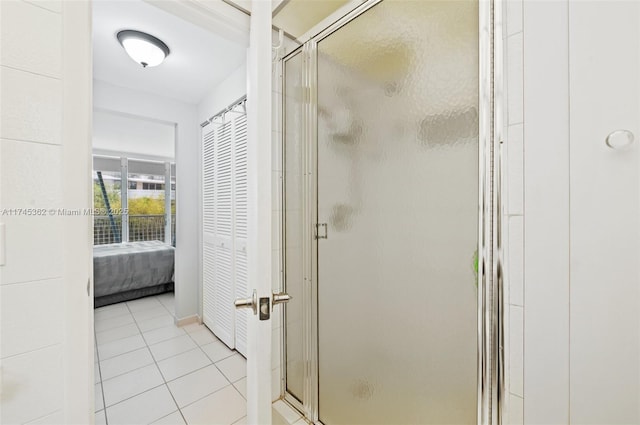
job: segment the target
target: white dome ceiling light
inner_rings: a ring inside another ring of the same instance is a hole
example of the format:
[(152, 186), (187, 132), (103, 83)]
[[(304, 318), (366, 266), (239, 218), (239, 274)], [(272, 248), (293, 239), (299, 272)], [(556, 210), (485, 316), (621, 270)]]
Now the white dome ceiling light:
[(165, 58), (169, 55), (170, 51), (169, 47), (161, 40), (149, 34), (134, 30), (122, 30), (117, 33), (117, 38), (120, 43), (129, 56), (136, 62), (143, 66), (144, 68), (157, 66), (163, 62)]

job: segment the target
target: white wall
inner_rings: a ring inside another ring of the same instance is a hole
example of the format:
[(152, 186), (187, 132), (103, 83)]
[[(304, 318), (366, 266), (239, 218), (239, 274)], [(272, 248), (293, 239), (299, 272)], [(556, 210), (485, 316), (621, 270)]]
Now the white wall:
[[(63, 217), (49, 214), (45, 216), (1, 216), (0, 221), (6, 225), (6, 263), (0, 266), (1, 403), (0, 423), (88, 423), (92, 421), (93, 394), (92, 341), (89, 331), (92, 327), (92, 294), (87, 292), (91, 271), (90, 216)], [(0, 208), (85, 208), (91, 206), (90, 171), (90, 86), (91, 82), (90, 35), (90, 3), (52, 1), (40, 2), (4, 1), (0, 3), (1, 23), (0, 90), (2, 107), (0, 115)]]
[(505, 4), (506, 87), (505, 118), (505, 168), (506, 261), (508, 292), (508, 315), (507, 424), (569, 423), (568, 395), (569, 390), (569, 163), (567, 2), (542, 2), (507, 0)]
[(247, 70), (245, 62), (230, 74), (218, 85), (210, 89), (198, 105), (198, 123), (203, 122), (229, 105), (241, 97), (247, 94)]
[(118, 156), (125, 156), (131, 158), (161, 157), (172, 161), (175, 156), (175, 124), (156, 121), (109, 111), (99, 110), (94, 110), (93, 119), (93, 150), (97, 153), (112, 153)]
[(183, 103), (159, 96), (151, 95), (112, 85), (99, 81), (94, 81), (94, 107), (103, 110), (113, 111), (176, 124), (176, 147), (175, 151), (177, 196), (176, 209), (176, 316), (179, 320), (197, 314), (201, 303), (199, 289), (201, 280), (199, 275), (200, 265), (199, 257), (201, 232), (199, 226), (201, 218), (200, 173), (200, 140), (196, 106)]

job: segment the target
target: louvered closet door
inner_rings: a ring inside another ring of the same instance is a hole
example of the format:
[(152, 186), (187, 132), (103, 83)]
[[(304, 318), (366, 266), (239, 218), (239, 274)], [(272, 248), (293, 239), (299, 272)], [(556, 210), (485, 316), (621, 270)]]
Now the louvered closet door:
[[(247, 280), (247, 212), (247, 121), (245, 115), (239, 115), (233, 120), (234, 132), (234, 234), (235, 268), (236, 297), (244, 297), (249, 296), (249, 292)], [(247, 342), (247, 331), (248, 309), (235, 310), (236, 318), (235, 332), (236, 336), (236, 349), (246, 356)]]
[(215, 263), (215, 221), (216, 217), (215, 212), (215, 186), (214, 182), (215, 176), (214, 172), (215, 154), (215, 143), (218, 132), (214, 126), (209, 125), (203, 129), (203, 162), (202, 166), (203, 172), (203, 320), (210, 328), (215, 321), (214, 289), (216, 268)]
[(204, 136), (203, 174), (204, 202), (203, 218), (204, 228), (203, 261), (204, 265), (203, 282), (203, 321), (217, 336), (231, 348), (235, 347), (235, 325), (233, 303), (235, 296), (234, 286), (233, 247), (233, 150), (232, 126), (229, 122), (223, 125), (209, 124), (215, 127)]

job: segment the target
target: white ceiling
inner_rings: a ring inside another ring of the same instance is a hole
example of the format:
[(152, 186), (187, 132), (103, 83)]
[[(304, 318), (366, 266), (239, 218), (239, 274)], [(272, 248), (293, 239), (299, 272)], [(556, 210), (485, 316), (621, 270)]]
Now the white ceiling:
[[(196, 104), (214, 87), (246, 61), (246, 49), (243, 41), (235, 43), (181, 19), (141, 0), (99, 0), (93, 2), (93, 54), (94, 78), (116, 85), (159, 95), (192, 104)], [(132, 29), (146, 32), (161, 39), (169, 46), (171, 53), (161, 65), (151, 68), (143, 68), (131, 59), (117, 41), (116, 33), (123, 29)]]

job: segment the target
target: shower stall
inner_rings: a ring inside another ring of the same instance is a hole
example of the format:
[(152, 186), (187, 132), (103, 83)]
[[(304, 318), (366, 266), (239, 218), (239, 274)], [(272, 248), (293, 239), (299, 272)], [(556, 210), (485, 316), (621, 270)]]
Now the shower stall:
[(496, 423), (500, 394), (500, 312), (499, 269), (493, 255), (498, 249), (497, 193), (491, 190), (499, 174), (494, 169), (494, 134), (491, 3), (474, 1), (377, 1), (366, 2), (310, 39), (283, 59), (284, 279), (286, 292), (293, 297), (285, 308), (285, 398), (313, 422), (327, 424), (453, 424)]

